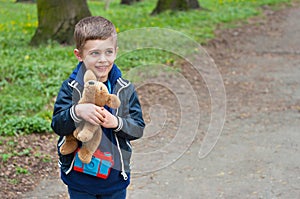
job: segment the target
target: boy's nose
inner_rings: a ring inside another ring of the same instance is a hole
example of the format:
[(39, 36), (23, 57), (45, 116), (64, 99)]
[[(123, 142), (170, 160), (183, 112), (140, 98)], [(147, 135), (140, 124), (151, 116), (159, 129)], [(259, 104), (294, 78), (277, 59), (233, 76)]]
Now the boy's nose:
[(100, 54), (98, 58), (98, 62), (101, 62), (106, 61), (105, 55), (104, 54)]

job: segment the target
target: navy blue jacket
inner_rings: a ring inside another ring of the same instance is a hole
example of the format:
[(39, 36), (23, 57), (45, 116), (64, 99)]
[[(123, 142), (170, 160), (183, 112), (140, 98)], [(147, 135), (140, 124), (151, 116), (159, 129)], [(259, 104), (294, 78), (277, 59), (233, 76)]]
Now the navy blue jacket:
[(74, 156), (73, 154), (65, 155), (60, 154), (59, 149), (64, 142), (65, 138), (64, 136), (72, 133), (82, 120), (75, 115), (75, 106), (81, 97), (83, 88), (83, 76), (85, 72), (85, 66), (80, 62), (77, 67), (73, 72), (69, 79), (64, 81), (59, 92), (55, 103), (51, 126), (55, 133), (60, 136), (57, 144), (59, 159), (59, 165), (61, 169), (61, 178), (68, 186), (94, 194), (100, 194), (112, 192), (125, 188), (130, 184), (130, 161), (132, 149), (130, 142), (131, 141), (142, 137), (145, 124), (142, 116), (142, 112), (138, 97), (134, 87), (130, 82), (121, 77), (121, 72), (116, 65), (113, 66), (108, 78), (111, 83), (113, 93), (117, 95), (121, 101), (121, 106), (117, 109), (109, 109), (110, 112), (118, 118), (118, 127), (115, 129), (107, 129), (102, 127), (103, 131), (103, 134), (100, 146), (101, 151), (106, 151), (111, 152), (114, 158), (114, 166), (109, 176), (106, 180), (74, 171), (72, 170), (73, 166)]

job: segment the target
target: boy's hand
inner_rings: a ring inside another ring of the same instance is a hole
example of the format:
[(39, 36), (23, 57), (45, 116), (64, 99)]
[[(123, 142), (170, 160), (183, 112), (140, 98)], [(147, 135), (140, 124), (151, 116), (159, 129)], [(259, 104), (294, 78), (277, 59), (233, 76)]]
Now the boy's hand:
[(75, 112), (77, 116), (86, 121), (94, 125), (98, 125), (100, 124), (103, 117), (100, 113), (101, 113), (101, 107), (95, 106), (97, 105), (86, 103), (88, 104), (79, 104), (75, 106)]
[(79, 104), (75, 106), (75, 111), (77, 116), (90, 123), (94, 125), (101, 125), (106, 128), (117, 128), (118, 124), (118, 119), (103, 107), (100, 107), (93, 104), (87, 104), (89, 103), (85, 104)]
[(108, 128), (117, 128), (118, 126), (118, 121), (116, 117), (116, 116), (113, 115), (103, 107), (101, 107), (101, 111), (100, 113), (102, 117), (100, 118), (98, 119), (100, 119), (100, 123), (103, 127)]

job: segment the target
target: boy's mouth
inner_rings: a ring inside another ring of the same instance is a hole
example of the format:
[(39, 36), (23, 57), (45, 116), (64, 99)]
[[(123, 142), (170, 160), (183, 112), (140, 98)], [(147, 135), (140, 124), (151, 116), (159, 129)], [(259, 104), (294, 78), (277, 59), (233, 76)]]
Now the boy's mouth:
[(99, 65), (94, 67), (98, 68), (107, 68), (109, 66), (107, 65)]
[(94, 67), (99, 71), (102, 72), (106, 71), (108, 67), (106, 66), (98, 66)]

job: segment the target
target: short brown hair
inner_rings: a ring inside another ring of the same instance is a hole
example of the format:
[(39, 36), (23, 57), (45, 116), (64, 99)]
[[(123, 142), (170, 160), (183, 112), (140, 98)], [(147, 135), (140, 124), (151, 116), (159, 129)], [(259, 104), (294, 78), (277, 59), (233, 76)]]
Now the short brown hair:
[(74, 37), (76, 45), (76, 48), (81, 51), (85, 44), (87, 40), (97, 40), (95, 39), (105, 40), (110, 37), (115, 37), (115, 40), (117, 35), (115, 27), (112, 22), (105, 18), (100, 16), (90, 16), (92, 17), (87, 17), (82, 19), (76, 24), (74, 33)]

